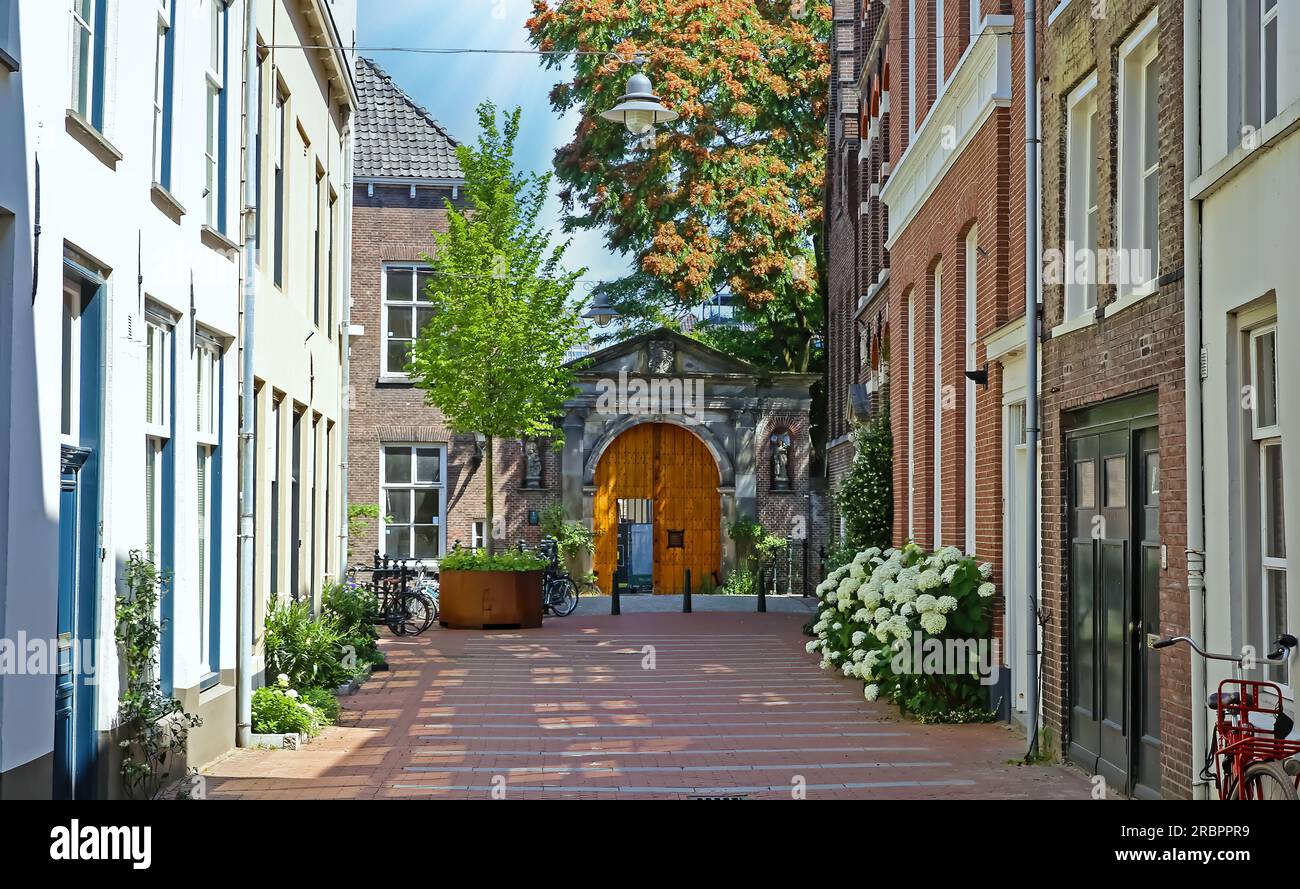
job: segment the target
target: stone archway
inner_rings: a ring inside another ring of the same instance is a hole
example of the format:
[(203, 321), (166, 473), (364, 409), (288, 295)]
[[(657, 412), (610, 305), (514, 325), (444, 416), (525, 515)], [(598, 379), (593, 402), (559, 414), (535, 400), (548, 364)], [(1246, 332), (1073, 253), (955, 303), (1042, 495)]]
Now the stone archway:
[(611, 593), (618, 561), (620, 500), (647, 500), (652, 502), (653, 546), (653, 588), (656, 593), (681, 594), (686, 570), (690, 570), (693, 590), (700, 590), (704, 585), (717, 583), (721, 569), (721, 501), (718, 466), (708, 446), (687, 427), (671, 423), (648, 422), (630, 426), (614, 438), (600, 456), (594, 475), (593, 525), (597, 534), (594, 564), (602, 591)]

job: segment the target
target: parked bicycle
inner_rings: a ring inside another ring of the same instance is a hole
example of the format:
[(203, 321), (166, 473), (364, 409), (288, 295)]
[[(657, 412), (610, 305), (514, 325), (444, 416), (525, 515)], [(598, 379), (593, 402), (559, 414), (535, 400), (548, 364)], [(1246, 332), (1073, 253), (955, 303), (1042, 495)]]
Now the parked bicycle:
[[(372, 618), (373, 623), (385, 625), (397, 636), (419, 635), (430, 627), (437, 618), (438, 604), (436, 596), (430, 594), (427, 584), (419, 587), (412, 583), (418, 572), (409, 567), (405, 560), (392, 560), (376, 557), (375, 567), (356, 565), (348, 571), (348, 583), (353, 586), (367, 587), (375, 594), (377, 606)], [(371, 577), (369, 583), (359, 579), (367, 574)]]
[(578, 604), (578, 588), (572, 577), (560, 565), (557, 543), (552, 538), (545, 538), (538, 547), (538, 554), (549, 561), (543, 575), (543, 612), (549, 612), (558, 617), (564, 617), (574, 613)]
[[(1227, 661), (1233, 663), (1232, 678), (1221, 681), (1216, 692), (1209, 695), (1206, 705), (1216, 713), (1215, 729), (1202, 774), (1208, 780), (1213, 762), (1213, 776), (1220, 799), (1300, 799), (1300, 739), (1293, 738), (1294, 722), (1284, 711), (1281, 689), (1274, 682), (1242, 679), (1245, 657), (1207, 652), (1186, 635), (1152, 641), (1151, 647), (1157, 650), (1185, 642), (1203, 659)], [(1295, 636), (1283, 634), (1276, 641), (1266, 660), (1276, 664), (1284, 663), (1298, 643)]]

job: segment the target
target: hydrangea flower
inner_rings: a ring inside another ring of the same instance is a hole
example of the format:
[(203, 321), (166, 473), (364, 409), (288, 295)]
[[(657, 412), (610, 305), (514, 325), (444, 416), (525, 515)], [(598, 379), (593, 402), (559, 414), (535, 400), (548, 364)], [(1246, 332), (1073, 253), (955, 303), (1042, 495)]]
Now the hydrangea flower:
[(937, 604), (937, 610), (943, 614), (947, 614), (955, 610), (958, 606), (958, 602), (956, 598), (950, 595), (939, 597)]
[(990, 582), (985, 582), (978, 587), (978, 595), (983, 598), (988, 598), (993, 596), (996, 591), (995, 585)]
[(865, 686), (864, 691), (864, 697), (866, 701), (871, 702), (877, 700), (879, 693), (879, 686), (873, 683)]
[(935, 610), (938, 606), (938, 601), (933, 595), (926, 593), (918, 596), (914, 603), (916, 611), (923, 613), (929, 611)]
[(920, 619), (921, 628), (932, 635), (941, 634), (946, 627), (947, 621), (946, 617), (936, 611), (931, 611), (922, 615)]
[(806, 644), (805, 649), (807, 653), (814, 653), (819, 647), (821, 643), (820, 640), (812, 640)]
[(916, 583), (916, 587), (921, 590), (929, 590), (937, 588), (942, 583), (942, 578), (939, 572), (932, 568), (922, 572), (918, 577)]
[(851, 637), (851, 641), (854, 647), (860, 646), (866, 637), (866, 632), (859, 630), (853, 633)]

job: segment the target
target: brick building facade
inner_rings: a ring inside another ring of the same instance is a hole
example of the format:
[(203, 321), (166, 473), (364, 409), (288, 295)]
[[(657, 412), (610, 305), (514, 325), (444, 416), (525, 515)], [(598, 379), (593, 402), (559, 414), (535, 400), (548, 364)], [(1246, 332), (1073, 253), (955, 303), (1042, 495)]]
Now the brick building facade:
[(995, 618), (1008, 684), (1002, 691), (1018, 716), (1025, 708), (1022, 584), (1017, 553), (1003, 546), (1016, 521), (1010, 487), (1024, 483), (1024, 466), (1015, 464), (1018, 442), (1007, 436), (1023, 398), (1024, 361), (1013, 329), (1024, 312), (1024, 197), (1023, 4), (985, 0), (909, 0), (891, 4), (888, 48), (891, 169), (880, 195), (889, 212), (885, 249), (889, 250), (890, 393), (894, 455), (894, 542), (912, 541), (927, 547), (954, 545), (991, 563), (1002, 598)]
[[(884, 244), (888, 226), (888, 211), (880, 200), (880, 188), (890, 172), (890, 99), (886, 53), (889, 40), (889, 6), (881, 0), (841, 0), (833, 6), (831, 102), (828, 138), (828, 168), (824, 212), (824, 234), (827, 250), (827, 426), (826, 469), (828, 490), (833, 493), (850, 469), (855, 456), (854, 433), (857, 424), (868, 419), (884, 405), (888, 372), (889, 256)], [(830, 540), (838, 541), (843, 533), (833, 505), (829, 517)]]
[[(356, 67), (362, 106), (357, 121), (352, 234), (352, 284), (348, 478), (349, 504), (379, 504), (380, 518), (365, 520), (350, 540), (351, 560), (368, 562), (376, 549), (387, 556), (435, 558), (454, 546), (482, 545), (485, 528), (485, 482), (481, 448), (473, 434), (455, 434), (439, 410), (425, 403), (423, 394), (402, 372), (404, 348), (419, 326), (422, 258), (433, 248), (432, 232), (447, 226), (446, 201), (463, 207), (463, 178), (455, 154), (455, 140), (370, 60), (360, 59)], [(497, 539), (512, 544), (522, 539), (533, 545), (538, 539), (537, 514), (557, 498), (560, 457), (547, 445), (539, 446), (540, 478), (529, 478), (523, 441), (498, 441), (494, 443)]]
[(1190, 632), (1186, 575), (1186, 505), (1183, 302), (1183, 4), (1177, 0), (1111, 0), (1100, 17), (1084, 2), (1061, 3), (1043, 24), (1041, 55), (1043, 318), (1041, 406), (1041, 554), (1044, 727), (1060, 741), (1060, 752), (1133, 795), (1190, 796), (1192, 776), (1190, 669), (1187, 654), (1146, 650), (1146, 634), (1175, 635)]

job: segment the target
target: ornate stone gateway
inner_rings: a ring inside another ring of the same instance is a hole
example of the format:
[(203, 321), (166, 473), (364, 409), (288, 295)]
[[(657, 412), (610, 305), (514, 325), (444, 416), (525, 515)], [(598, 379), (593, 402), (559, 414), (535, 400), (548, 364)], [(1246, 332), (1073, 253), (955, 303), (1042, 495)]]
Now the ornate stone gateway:
[(610, 593), (621, 561), (630, 562), (632, 541), (627, 534), (620, 534), (621, 502), (647, 499), (652, 506), (638, 524), (650, 524), (652, 529), (653, 590), (662, 593), (682, 593), (685, 571), (690, 569), (694, 591), (719, 582), (721, 567), (721, 515), (718, 468), (704, 443), (685, 427), (669, 423), (646, 423), (634, 426), (619, 434), (601, 457), (595, 473), (594, 528), (598, 534), (595, 567), (602, 590)]
[(615, 343), (574, 363), (579, 391), (564, 405), (561, 502), (569, 519), (583, 522), (597, 532), (596, 552), (589, 566), (603, 591), (611, 592), (617, 572), (630, 588), (681, 594), (688, 567), (694, 593), (724, 582), (735, 561), (735, 548), (726, 528), (742, 516), (759, 520), (768, 531), (793, 540), (820, 539), (821, 514), (810, 490), (808, 474), (810, 388), (817, 375), (770, 372), (724, 354), (686, 336), (662, 328)]

